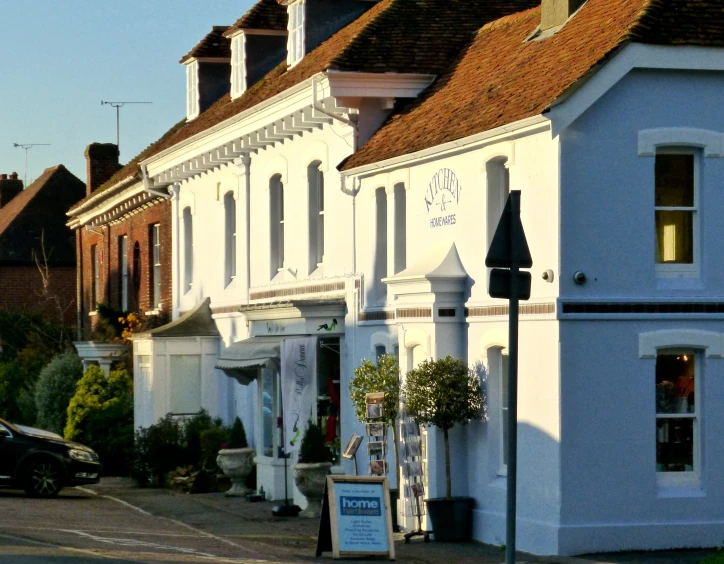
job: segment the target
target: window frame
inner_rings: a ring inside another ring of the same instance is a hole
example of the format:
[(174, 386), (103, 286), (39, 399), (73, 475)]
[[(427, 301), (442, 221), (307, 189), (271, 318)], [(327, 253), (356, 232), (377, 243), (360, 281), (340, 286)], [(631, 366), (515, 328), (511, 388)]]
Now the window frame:
[[(681, 146), (656, 147), (654, 163), (654, 204), (653, 208), (654, 218), (654, 260), (656, 276), (660, 278), (696, 278), (700, 276), (700, 257), (701, 247), (699, 206), (701, 187), (701, 150), (695, 147)], [(655, 200), (656, 194), (656, 185), (655, 160), (658, 155), (693, 155), (693, 207), (669, 206), (656, 206)], [(655, 215), (659, 211), (688, 211), (692, 213), (692, 263), (663, 263), (657, 262), (658, 249), (657, 248), (658, 228)]]
[(121, 311), (126, 312), (129, 310), (129, 278), (128, 255), (128, 235), (121, 235), (119, 239), (120, 285), (119, 283), (120, 297), (119, 303)]
[(265, 453), (263, 415), (263, 388), (262, 381), (263, 375), (259, 374), (259, 380), (257, 388), (257, 414), (259, 422), (257, 433), (257, 443), (259, 446), (257, 457), (264, 460), (270, 461), (275, 459), (279, 460), (283, 460), (280, 450), (283, 446), (281, 438), (281, 428), (275, 425), (282, 412), (281, 397), (281, 378), (279, 370), (272, 366), (266, 366), (261, 369), (270, 371), (272, 380), (272, 455), (270, 456)]
[(488, 368), (497, 389), (495, 395), (495, 411), (498, 421), (497, 440), (497, 466), (496, 475), (503, 477), (507, 476), (507, 462), (505, 459), (505, 450), (507, 447), (507, 438), (504, 412), (509, 413), (509, 402), (504, 401), (507, 391), (506, 381), (504, 375), (507, 371), (507, 361), (509, 356), (507, 347), (499, 346), (493, 346), (488, 349), (487, 357), (488, 359)]
[(305, 0), (297, 0), (288, 5), (288, 25), (287, 62), (289, 67), (293, 67), (301, 61), (305, 54), (305, 22), (306, 16), (305, 12), (306, 8), (305, 4)]
[(198, 82), (198, 72), (199, 68), (198, 61), (193, 60), (186, 64), (187, 80), (187, 96), (186, 100), (187, 114), (187, 120), (193, 119), (199, 115), (200, 111), (200, 106)]
[(234, 192), (231, 190), (225, 193), (223, 197), (224, 217), (224, 259), (225, 287), (227, 287), (236, 279), (237, 273), (237, 232), (236, 201), (234, 197)]
[(232, 56), (231, 65), (232, 69), (231, 74), (231, 98), (235, 99), (239, 97), (245, 92), (247, 79), (246, 72), (246, 45), (245, 47), (246, 38), (243, 31), (232, 38), (231, 47)]
[(193, 215), (190, 207), (188, 206), (182, 209), (183, 230), (184, 240), (184, 293), (188, 293), (192, 290), (194, 283), (193, 252)]
[(152, 280), (151, 289), (151, 305), (152, 309), (161, 309), (161, 291), (162, 287), (161, 270), (161, 260), (160, 223), (151, 224), (151, 262), (152, 266), (151, 273)]
[(272, 279), (280, 272), (284, 270), (285, 258), (285, 227), (284, 204), (284, 186), (281, 174), (274, 174), (269, 179), (269, 200), (270, 222), (270, 279)]
[(100, 261), (98, 244), (93, 244), (91, 247), (91, 302), (90, 306), (91, 312), (95, 312), (97, 309), (97, 304), (99, 303), (100, 291)]
[[(693, 419), (693, 455), (692, 464), (694, 469), (690, 472), (664, 472), (656, 470), (656, 483), (658, 488), (663, 488), (683, 486), (697, 486), (701, 484), (701, 467), (702, 461), (701, 434), (701, 426), (702, 382), (703, 350), (692, 346), (674, 346), (658, 348), (656, 352), (656, 361), (660, 355), (690, 354), (694, 356), (694, 413), (659, 413), (655, 404), (654, 409), (654, 444), (658, 444), (658, 439), (655, 434), (656, 424), (659, 419)], [(656, 395), (656, 389), (654, 385), (653, 394), (655, 403)], [(654, 454), (654, 467), (656, 464), (656, 454)]]
[(322, 161), (318, 160), (314, 160), (307, 167), (307, 181), (308, 187), (307, 194), (309, 229), (308, 228), (309, 247), (308, 251), (309, 255), (309, 272), (310, 274), (318, 268), (323, 266), (325, 249), (324, 198), (325, 189), (324, 184), (324, 173), (322, 169)]

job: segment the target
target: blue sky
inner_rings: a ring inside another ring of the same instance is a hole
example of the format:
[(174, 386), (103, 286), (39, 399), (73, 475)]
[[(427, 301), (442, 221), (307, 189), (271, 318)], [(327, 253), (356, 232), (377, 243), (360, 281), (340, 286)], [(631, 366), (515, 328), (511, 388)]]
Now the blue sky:
[(39, 146), (29, 150), (28, 180), (35, 179), (45, 168), (62, 163), (85, 183), (86, 177), (83, 151), (90, 142), (116, 142), (116, 112), (111, 106), (101, 106), (101, 100), (122, 101), (153, 101), (152, 105), (131, 105), (121, 109), (121, 162), (127, 162), (185, 116), (185, 71), (178, 61), (215, 25), (230, 25), (253, 5), (253, 0), (0, 0), (0, 70), (0, 174), (16, 171), (23, 177), (25, 152), (12, 143), (51, 143), (49, 147)]

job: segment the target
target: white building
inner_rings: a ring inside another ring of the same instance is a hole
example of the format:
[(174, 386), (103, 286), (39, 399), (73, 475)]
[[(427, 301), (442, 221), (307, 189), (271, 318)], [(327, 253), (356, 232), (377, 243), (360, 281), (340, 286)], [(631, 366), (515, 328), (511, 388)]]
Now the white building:
[[(518, 548), (540, 554), (570, 554), (608, 550), (719, 545), (724, 531), (724, 491), (716, 478), (724, 462), (717, 435), (724, 389), (718, 379), (724, 347), (722, 287), (716, 243), (720, 237), (718, 187), (724, 180), (724, 113), (719, 109), (724, 78), (724, 18), (716, 5), (683, 10), (683, 0), (654, 5), (643, 0), (589, 0), (585, 3), (544, 0), (542, 7), (492, 21), (506, 13), (487, 2), (441, 3), (422, 15), (416, 3), (399, 0), (337, 2), (332, 25), (327, 1), (288, 2), (287, 62), (253, 85), (249, 79), (254, 39), (284, 37), (275, 1), (261, 2), (224, 34), (231, 37), (231, 94), (204, 109), (200, 92), (213, 90), (208, 66), (225, 62), (203, 42), (184, 59), (189, 75), (189, 121), (140, 163), (149, 189), (172, 191), (174, 209), (174, 311), (178, 321), (136, 342), (137, 423), (146, 426), (169, 411), (182, 413), (203, 408), (228, 420), (239, 414), (256, 446), (259, 482), (275, 498), (283, 497), (283, 459), (278, 457), (279, 376), (273, 360), (283, 337), (320, 335), (317, 415), (342, 444), (360, 428), (345, 392), (354, 367), (384, 350), (398, 354), (403, 373), (423, 359), (452, 355), (488, 364), (488, 420), (454, 430), (453, 493), (476, 498), (474, 537), (497, 545), (505, 540), (505, 369), (508, 312), (504, 302), (488, 298), (484, 257), (509, 189), (522, 191), (522, 218), (534, 262), (532, 298), (520, 308)], [(426, 432), (428, 496), (444, 495), (444, 462), (441, 435)], [(419, 21), (431, 17), (451, 34), (439, 38)], [(404, 498), (398, 507), (403, 525), (412, 526)], [(470, 32), (483, 26), (466, 47)]]

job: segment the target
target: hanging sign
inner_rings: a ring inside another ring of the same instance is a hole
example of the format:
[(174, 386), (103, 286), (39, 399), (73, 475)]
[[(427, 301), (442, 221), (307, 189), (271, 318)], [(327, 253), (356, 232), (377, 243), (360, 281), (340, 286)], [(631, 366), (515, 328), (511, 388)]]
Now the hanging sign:
[(316, 400), (316, 363), (317, 337), (306, 338), (286, 339), (281, 342), (281, 374), (283, 397), (284, 452), (288, 454), (298, 449), (300, 445), (302, 436), (309, 420), (312, 416), (313, 405)]
[(345, 557), (376, 556), (395, 559), (394, 541), (392, 531), (389, 489), (387, 477), (364, 477), (331, 475), (327, 477), (316, 554), (317, 558), (324, 552), (332, 551), (334, 560)]

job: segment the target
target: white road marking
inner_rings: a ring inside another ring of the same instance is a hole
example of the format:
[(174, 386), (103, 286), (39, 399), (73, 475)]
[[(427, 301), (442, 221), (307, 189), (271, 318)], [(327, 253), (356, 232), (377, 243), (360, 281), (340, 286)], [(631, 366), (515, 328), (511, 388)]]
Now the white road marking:
[(76, 530), (62, 530), (63, 532), (72, 533), (92, 540), (97, 542), (127, 547), (134, 547), (153, 548), (168, 551), (172, 551), (210, 558), (218, 558), (215, 555), (198, 551), (194, 549), (161, 544), (131, 539), (103, 537)]
[[(90, 550), (68, 547), (50, 543), (43, 542), (21, 537), (0, 533), (0, 537), (11, 541), (35, 545), (56, 550), (72, 552), (81, 554), (96, 558), (100, 557), (103, 558), (109, 558), (117, 560), (117, 558)], [(134, 562), (137, 564), (143, 564), (145, 563), (135, 560), (130, 560), (126, 559), (129, 562)]]

